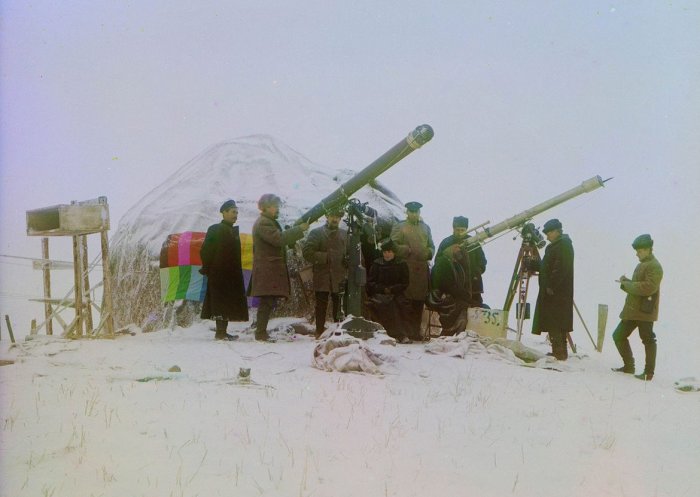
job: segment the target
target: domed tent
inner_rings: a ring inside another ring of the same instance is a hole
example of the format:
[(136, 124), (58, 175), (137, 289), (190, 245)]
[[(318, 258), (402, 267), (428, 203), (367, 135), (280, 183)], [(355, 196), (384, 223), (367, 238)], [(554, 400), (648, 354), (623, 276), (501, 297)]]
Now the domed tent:
[[(215, 144), (176, 171), (161, 184), (146, 195), (122, 217), (111, 245), (114, 280), (114, 304), (116, 325), (121, 326), (134, 323), (146, 328), (154, 328), (164, 324), (165, 315), (161, 300), (159, 263), (161, 248), (170, 234), (205, 232), (208, 226), (220, 221), (219, 206), (229, 198), (235, 199), (239, 209), (238, 225), (242, 234), (249, 233), (258, 214), (257, 200), (264, 193), (275, 193), (282, 198), (279, 221), (281, 225), (290, 225), (304, 213), (354, 175), (356, 171), (328, 168), (315, 164), (291, 148), (267, 135), (253, 135)], [(376, 209), (381, 219), (391, 220), (401, 215), (403, 208), (399, 199), (379, 182), (373, 181), (352, 196)], [(293, 281), (293, 298), (279, 311), (294, 315), (304, 315), (301, 289)], [(290, 265), (299, 264), (293, 257)], [(185, 316), (185, 322), (193, 316)]]

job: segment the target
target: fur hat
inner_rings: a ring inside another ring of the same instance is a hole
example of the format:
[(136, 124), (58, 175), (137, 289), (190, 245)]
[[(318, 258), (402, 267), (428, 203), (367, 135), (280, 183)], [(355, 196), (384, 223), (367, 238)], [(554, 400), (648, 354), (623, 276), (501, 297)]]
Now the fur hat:
[(281, 198), (274, 194), (269, 193), (263, 194), (260, 198), (258, 202), (258, 210), (262, 210), (266, 207), (274, 205), (279, 205), (281, 202)]

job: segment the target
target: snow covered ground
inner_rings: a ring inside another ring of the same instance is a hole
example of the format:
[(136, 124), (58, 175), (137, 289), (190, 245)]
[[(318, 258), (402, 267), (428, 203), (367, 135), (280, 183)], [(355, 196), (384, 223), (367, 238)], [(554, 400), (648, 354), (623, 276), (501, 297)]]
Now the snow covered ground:
[[(475, 346), (462, 358), (427, 353), (425, 344), (394, 346), (368, 342), (370, 349), (385, 359), (379, 375), (321, 371), (311, 366), (316, 341), (299, 334), (274, 344), (254, 342), (246, 333), (238, 342), (215, 342), (208, 323), (199, 323), (191, 327), (121, 336), (113, 340), (72, 340), (42, 336), (10, 346), (4, 335), (0, 350), (0, 358), (17, 361), (0, 369), (2, 420), (0, 459), (0, 496), (402, 496), (576, 496), (693, 497), (699, 495), (700, 393), (675, 391), (674, 378), (664, 377), (663, 369), (650, 384), (609, 370), (619, 364), (614, 351), (580, 353), (557, 370), (525, 367)], [(546, 352), (547, 346), (537, 337), (525, 337), (531, 347)], [(250, 383), (238, 380), (239, 368), (251, 368)]]

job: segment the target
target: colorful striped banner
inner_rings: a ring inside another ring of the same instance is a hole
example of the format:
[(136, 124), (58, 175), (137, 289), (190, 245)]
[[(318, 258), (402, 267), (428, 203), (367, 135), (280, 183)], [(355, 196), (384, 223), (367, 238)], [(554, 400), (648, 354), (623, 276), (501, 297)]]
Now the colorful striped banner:
[[(160, 272), (161, 298), (162, 302), (169, 302), (177, 300), (203, 301), (206, 293), (207, 277), (199, 273), (202, 266), (200, 252), (206, 233), (202, 232), (184, 232), (169, 235), (162, 246), (160, 254)], [(253, 249), (252, 251), (253, 238), (251, 234), (241, 233), (242, 264), (245, 288), (247, 288), (252, 272)]]
[(195, 265), (179, 266), (160, 269), (161, 295), (162, 302), (167, 302), (178, 300), (203, 301), (206, 293), (206, 276), (199, 273), (201, 266)]

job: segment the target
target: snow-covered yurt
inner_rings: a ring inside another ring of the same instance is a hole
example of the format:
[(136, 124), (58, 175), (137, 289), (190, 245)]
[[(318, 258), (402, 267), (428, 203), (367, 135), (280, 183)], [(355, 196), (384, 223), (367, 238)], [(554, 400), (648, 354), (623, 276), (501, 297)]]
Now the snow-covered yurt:
[[(163, 264), (164, 245), (175, 235), (189, 240), (206, 231), (208, 226), (222, 220), (218, 208), (227, 199), (235, 199), (239, 209), (238, 225), (242, 234), (249, 234), (258, 215), (257, 201), (263, 193), (274, 193), (282, 198), (279, 221), (282, 226), (291, 225), (304, 213), (354, 175), (357, 171), (320, 166), (271, 136), (253, 135), (215, 144), (185, 164), (128, 210), (120, 221), (111, 245), (114, 292), (115, 321), (118, 328), (133, 324), (148, 330), (174, 321), (173, 309), (177, 310), (178, 324), (187, 325), (196, 318), (198, 307), (196, 298), (188, 295), (184, 300), (165, 298)], [(373, 181), (352, 195), (376, 210), (380, 219), (397, 219), (403, 211), (402, 202), (378, 181)], [(304, 264), (300, 257), (290, 254), (290, 268), (292, 287), (292, 298), (277, 310), (278, 315), (302, 316), (311, 311), (296, 271)], [(322, 217), (316, 225), (324, 222)]]

